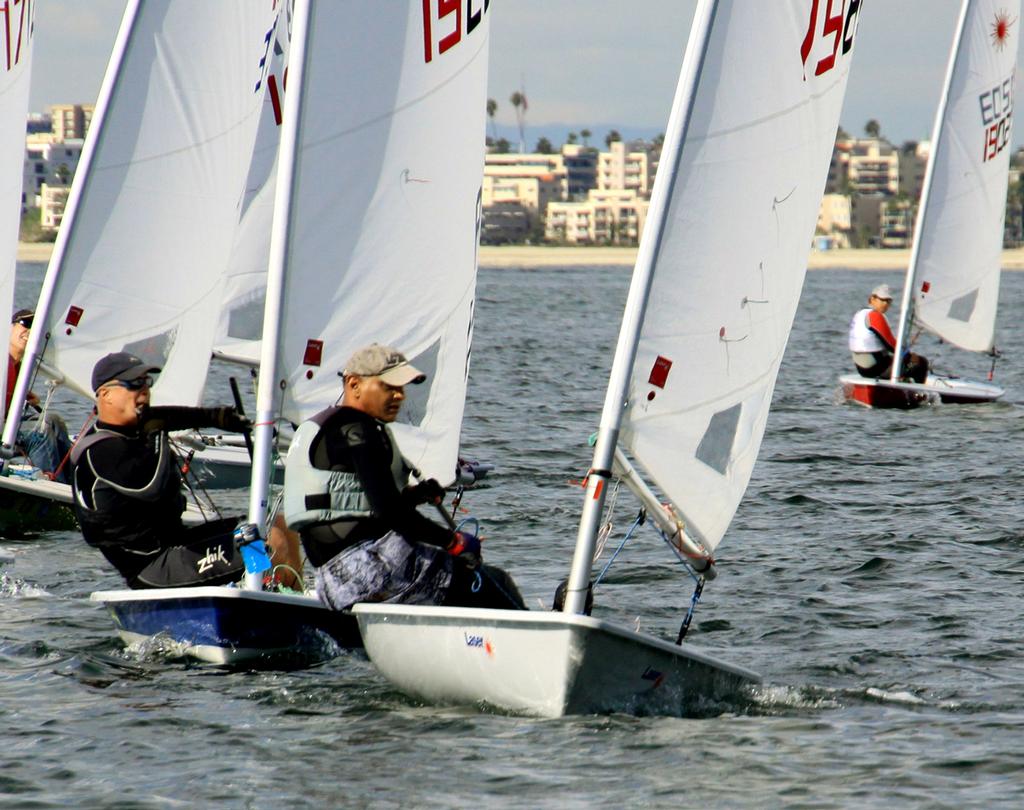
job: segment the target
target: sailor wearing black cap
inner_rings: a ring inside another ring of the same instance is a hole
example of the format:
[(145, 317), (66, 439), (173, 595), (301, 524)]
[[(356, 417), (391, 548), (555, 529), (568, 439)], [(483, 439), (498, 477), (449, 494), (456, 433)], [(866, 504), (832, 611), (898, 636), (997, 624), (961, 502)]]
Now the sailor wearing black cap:
[(86, 542), (99, 549), (134, 589), (224, 584), (237, 580), (244, 574), (243, 562), (232, 537), (238, 518), (229, 518), (186, 529), (181, 519), (185, 506), (180, 473), (168, 440), (168, 431), (209, 427), (234, 432), (245, 432), (251, 424), (232, 407), (205, 408), (149, 405), (153, 377), (161, 369), (126, 351), (105, 355), (93, 368), (92, 383), (96, 398), (97, 423), (79, 440), (72, 453), (72, 483), (75, 512)]
[[(22, 417), (16, 440), (16, 448), (49, 478), (68, 483), (65, 460), (71, 445), (63, 418), (50, 411), (41, 413), (39, 399), (33, 392), (29, 391), (25, 403), (33, 409)], [(4, 413), (9, 413), (14, 391), (31, 328), (33, 324), (34, 312), (29, 309), (19, 309), (13, 314), (11, 322)]]

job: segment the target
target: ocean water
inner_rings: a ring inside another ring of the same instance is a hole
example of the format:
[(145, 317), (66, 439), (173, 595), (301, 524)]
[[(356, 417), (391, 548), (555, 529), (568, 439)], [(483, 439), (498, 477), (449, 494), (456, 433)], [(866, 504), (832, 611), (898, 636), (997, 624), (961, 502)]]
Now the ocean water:
[[(90, 591), (119, 586), (119, 580), (75, 532), (60, 532), (0, 542), (17, 559), (0, 580), (0, 808), (306, 807), (757, 808), (1024, 807), (1024, 648), (1020, 639), (1024, 578), (1021, 433), (1024, 428), (1024, 274), (1004, 274), (996, 378), (1008, 391), (1002, 403), (975, 407), (925, 407), (912, 412), (874, 412), (839, 401), (835, 377), (849, 368), (844, 343), (848, 319), (876, 283), (902, 284), (897, 272), (816, 271), (809, 274), (753, 482), (718, 553), (721, 575), (706, 588), (686, 644), (761, 672), (764, 682), (741, 701), (687, 717), (589, 716), (544, 720), (421, 705), (394, 691), (360, 654), (348, 653), (296, 670), (227, 671), (189, 663), (160, 648), (124, 649), (104, 611), (87, 601)], [(486, 484), (467, 494), (465, 504), (484, 524), (486, 558), (512, 571), (531, 605), (548, 605), (555, 586), (567, 573), (581, 496), (573, 484), (589, 466), (587, 438), (596, 424), (629, 274), (628, 268), (484, 269), (480, 274), (474, 352), (464, 434), (464, 454), (497, 465)], [(597, 593), (598, 611), (673, 638), (693, 588), (646, 529), (628, 545)], [(940, 369), (984, 379), (990, 362), (923, 339), (920, 349)], [(31, 302), (41, 268), (20, 266), (18, 302)], [(222, 380), (211, 387), (211, 400), (231, 401)], [(244, 504), (244, 493), (221, 494), (226, 509)], [(61, 404), (74, 419), (84, 414), (81, 404)], [(624, 505), (620, 530), (632, 515)]]

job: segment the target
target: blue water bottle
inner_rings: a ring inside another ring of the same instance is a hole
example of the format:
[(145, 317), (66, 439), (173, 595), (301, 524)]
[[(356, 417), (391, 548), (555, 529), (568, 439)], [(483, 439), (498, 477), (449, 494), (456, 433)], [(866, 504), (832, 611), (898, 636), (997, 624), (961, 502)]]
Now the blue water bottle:
[(268, 570), (273, 566), (267, 551), (267, 547), (264, 541), (259, 535), (258, 526), (253, 523), (241, 523), (234, 531), (234, 539), (236, 546), (242, 554), (244, 564), (247, 572), (251, 574), (259, 574)]

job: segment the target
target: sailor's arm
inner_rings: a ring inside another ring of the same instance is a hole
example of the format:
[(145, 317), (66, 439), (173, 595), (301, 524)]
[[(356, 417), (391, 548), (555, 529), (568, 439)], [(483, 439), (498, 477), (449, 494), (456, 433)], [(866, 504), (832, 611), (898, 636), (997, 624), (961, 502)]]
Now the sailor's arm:
[(226, 406), (216, 407), (157, 406), (147, 408), (143, 413), (140, 420), (141, 430), (145, 433), (205, 428), (215, 428), (231, 432), (244, 432), (252, 427), (250, 421), (239, 414), (234, 407)]

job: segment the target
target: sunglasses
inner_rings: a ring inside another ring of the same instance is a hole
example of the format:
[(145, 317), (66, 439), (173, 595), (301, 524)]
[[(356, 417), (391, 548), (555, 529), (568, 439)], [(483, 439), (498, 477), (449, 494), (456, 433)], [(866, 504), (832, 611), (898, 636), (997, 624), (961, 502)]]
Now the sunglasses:
[(33, 317), (25, 317), (16, 320), (15, 323), (19, 324), (27, 329), (31, 329), (33, 324)]
[(132, 380), (112, 380), (104, 385), (109, 386), (114, 385), (125, 388), (131, 391), (138, 391), (153, 385), (155, 379), (150, 375), (146, 375)]

